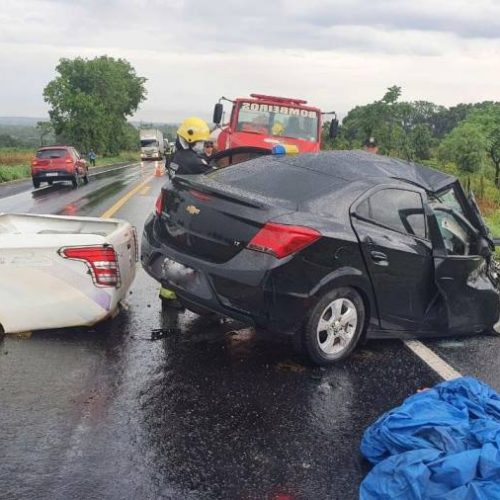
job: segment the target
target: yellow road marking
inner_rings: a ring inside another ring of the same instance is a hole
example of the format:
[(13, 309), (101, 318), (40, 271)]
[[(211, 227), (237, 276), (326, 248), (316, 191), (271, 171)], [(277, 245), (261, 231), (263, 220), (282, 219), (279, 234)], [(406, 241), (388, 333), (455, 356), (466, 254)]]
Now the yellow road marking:
[(139, 194), (142, 195), (146, 195), (150, 190), (151, 188), (152, 187), (148, 185), (146, 186), (141, 190)]
[(154, 175), (150, 175), (140, 184), (126, 194), (121, 198), (112, 206), (101, 215), (101, 218), (110, 218), (120, 210), (125, 204), (131, 198), (137, 193), (143, 189), (154, 177)]

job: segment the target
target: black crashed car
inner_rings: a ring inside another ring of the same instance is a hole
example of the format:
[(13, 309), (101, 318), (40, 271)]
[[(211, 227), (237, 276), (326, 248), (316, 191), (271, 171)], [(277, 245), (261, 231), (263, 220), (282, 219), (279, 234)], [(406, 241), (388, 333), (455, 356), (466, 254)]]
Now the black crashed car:
[(272, 331), (294, 335), (295, 343), (316, 363), (325, 364), (347, 357), (363, 337), (423, 337), (490, 332), (499, 319), (500, 307), (496, 268), (492, 258), (493, 244), (473, 198), (467, 196), (455, 177), (419, 165), (359, 151), (333, 151), (292, 156), (264, 156), (200, 176), (179, 176), (167, 182), (158, 198), (155, 211), (145, 223), (142, 241), (142, 264), (149, 275), (176, 292), (184, 306), (196, 312), (214, 311)]

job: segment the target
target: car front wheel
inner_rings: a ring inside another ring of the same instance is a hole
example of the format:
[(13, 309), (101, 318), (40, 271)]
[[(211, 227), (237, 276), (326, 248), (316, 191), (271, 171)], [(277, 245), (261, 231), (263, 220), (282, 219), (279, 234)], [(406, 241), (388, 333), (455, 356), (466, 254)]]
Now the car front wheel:
[(302, 348), (311, 360), (316, 364), (325, 365), (344, 359), (350, 355), (360, 338), (365, 324), (365, 308), (362, 299), (357, 291), (347, 286), (329, 291), (323, 295), (312, 310), (302, 333)]

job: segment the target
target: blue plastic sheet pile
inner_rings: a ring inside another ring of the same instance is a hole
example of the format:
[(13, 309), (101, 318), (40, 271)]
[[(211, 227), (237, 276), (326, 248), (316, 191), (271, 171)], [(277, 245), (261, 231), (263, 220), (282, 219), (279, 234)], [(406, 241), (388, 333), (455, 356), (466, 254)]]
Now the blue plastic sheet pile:
[(360, 495), (361, 500), (381, 499), (404, 500), (420, 499), (459, 500), (485, 500), (500, 499), (500, 396), (489, 386), (472, 377), (464, 377), (443, 383), (407, 398), (401, 406), (386, 413), (365, 431), (361, 445), (361, 453), (375, 465), (361, 484)]

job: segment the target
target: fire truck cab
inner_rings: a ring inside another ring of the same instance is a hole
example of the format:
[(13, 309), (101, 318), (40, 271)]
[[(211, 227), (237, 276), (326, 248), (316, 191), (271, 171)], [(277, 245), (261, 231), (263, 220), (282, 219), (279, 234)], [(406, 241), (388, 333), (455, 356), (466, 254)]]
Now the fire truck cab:
[[(259, 94), (251, 94), (249, 98), (239, 98), (232, 100), (222, 97), (214, 107), (213, 121), (218, 127), (217, 146), (219, 151), (240, 147), (248, 146), (269, 149), (278, 144), (293, 145), (301, 152), (316, 152), (320, 150), (321, 131), (322, 127), (321, 119), (322, 114), (319, 108), (307, 106), (307, 101), (299, 99), (271, 96)], [(232, 107), (229, 122), (223, 124), (223, 105), (221, 101), (228, 101), (232, 103)], [(338, 125), (335, 115), (330, 124), (329, 136), (334, 138)]]

